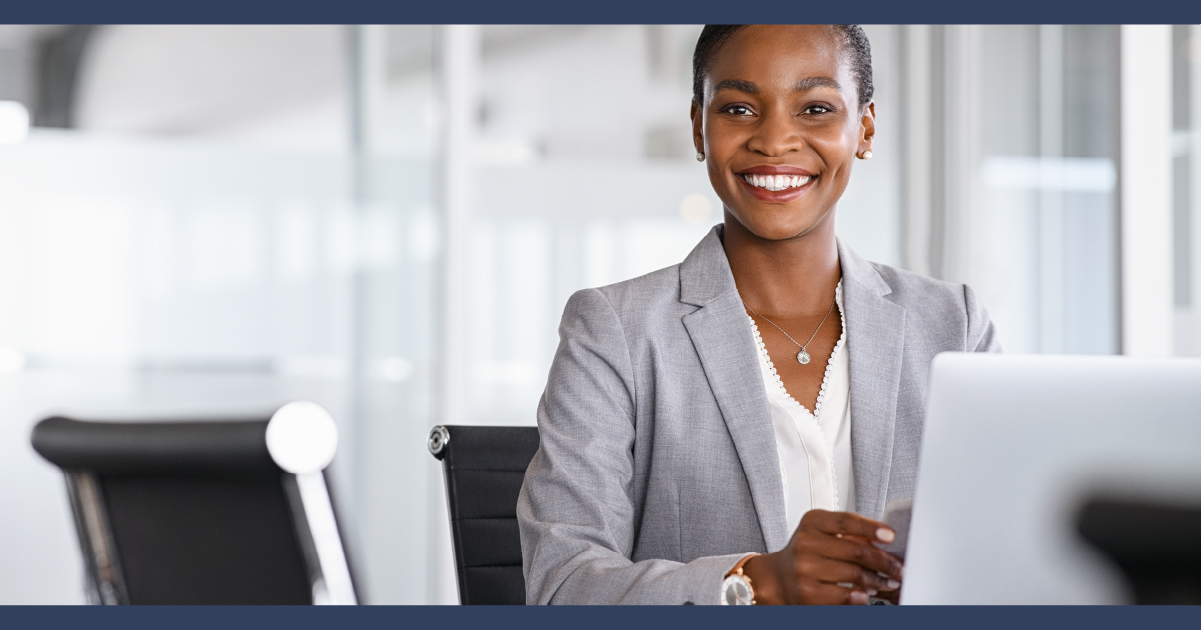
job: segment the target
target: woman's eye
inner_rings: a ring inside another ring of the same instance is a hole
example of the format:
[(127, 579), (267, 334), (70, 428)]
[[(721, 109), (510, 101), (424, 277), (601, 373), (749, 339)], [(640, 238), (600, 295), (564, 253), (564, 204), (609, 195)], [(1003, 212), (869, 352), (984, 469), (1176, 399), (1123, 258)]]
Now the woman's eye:
[(747, 107), (742, 105), (730, 105), (723, 109), (723, 112), (732, 114), (738, 116), (746, 116), (751, 114), (751, 110)]
[(810, 105), (801, 112), (804, 114), (824, 114), (833, 111), (832, 109), (823, 105)]

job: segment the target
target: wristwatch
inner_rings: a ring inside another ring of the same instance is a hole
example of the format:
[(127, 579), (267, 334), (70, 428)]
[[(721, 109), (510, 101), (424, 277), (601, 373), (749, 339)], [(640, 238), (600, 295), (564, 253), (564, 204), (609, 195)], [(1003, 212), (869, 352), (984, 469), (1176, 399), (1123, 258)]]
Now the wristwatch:
[(750, 554), (740, 560), (727, 575), (722, 584), (720, 603), (724, 605), (755, 605), (754, 591), (750, 577), (745, 575), (743, 571), (743, 565), (751, 558), (759, 554)]

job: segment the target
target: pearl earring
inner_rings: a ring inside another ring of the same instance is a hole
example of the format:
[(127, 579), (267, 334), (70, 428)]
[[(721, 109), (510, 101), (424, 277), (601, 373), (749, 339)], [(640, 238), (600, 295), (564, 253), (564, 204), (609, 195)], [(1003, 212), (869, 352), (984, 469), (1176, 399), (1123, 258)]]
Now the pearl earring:
[(696, 155), (696, 159), (698, 162), (702, 162), (705, 160), (705, 156), (703, 152), (698, 152)]
[(871, 151), (864, 151), (859, 157), (864, 160), (869, 160), (873, 157), (871, 156), (873, 155)]

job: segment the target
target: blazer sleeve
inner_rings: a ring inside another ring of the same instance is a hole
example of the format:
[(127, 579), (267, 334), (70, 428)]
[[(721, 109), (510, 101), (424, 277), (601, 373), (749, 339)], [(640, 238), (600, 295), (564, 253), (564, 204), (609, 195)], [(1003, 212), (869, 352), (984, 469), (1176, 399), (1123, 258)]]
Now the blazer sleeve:
[(538, 409), (540, 447), (527, 470), (517, 505), (528, 604), (717, 604), (724, 575), (746, 554), (700, 558), (686, 564), (667, 560), (631, 561), (639, 516), (644, 509), (635, 496), (633, 448), (635, 438), (637, 394), (629, 348), (620, 320), (606, 297), (594, 288), (575, 293), (567, 304), (560, 328), (560, 341)]
[(1001, 347), (996, 335), (995, 327), (986, 310), (969, 286), (963, 285), (964, 296), (967, 319), (967, 337), (965, 347), (968, 351), (981, 352), (1002, 352)]

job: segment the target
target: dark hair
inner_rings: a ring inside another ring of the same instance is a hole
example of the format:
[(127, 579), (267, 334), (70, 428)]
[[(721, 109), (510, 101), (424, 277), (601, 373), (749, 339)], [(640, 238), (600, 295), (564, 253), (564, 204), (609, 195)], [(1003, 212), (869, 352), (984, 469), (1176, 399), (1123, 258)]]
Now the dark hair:
[[(856, 84), (858, 99), (858, 106), (862, 107), (871, 101), (874, 92), (872, 74), (870, 43), (862, 27), (858, 25), (832, 25), (840, 45), (850, 56), (852, 76)], [(693, 95), (695, 102), (699, 105), (703, 103), (705, 75), (708, 71), (711, 59), (729, 38), (748, 25), (706, 25), (699, 36), (693, 56)]]

